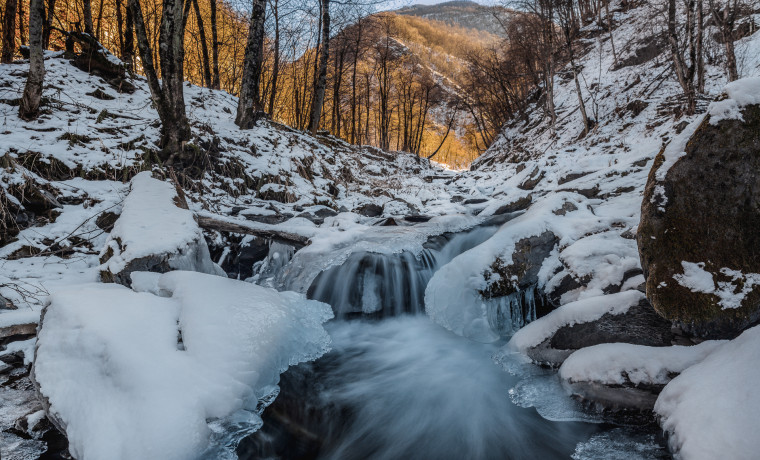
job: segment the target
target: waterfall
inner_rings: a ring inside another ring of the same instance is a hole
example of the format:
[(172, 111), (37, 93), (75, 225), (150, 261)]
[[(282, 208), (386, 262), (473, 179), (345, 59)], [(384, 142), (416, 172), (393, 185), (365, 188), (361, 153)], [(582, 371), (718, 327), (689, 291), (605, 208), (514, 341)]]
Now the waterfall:
[(437, 269), (449, 262), (459, 254), (480, 244), (492, 236), (499, 227), (493, 226), (476, 228), (459, 234), (447, 234), (432, 238), (425, 244), (425, 248), (417, 256), (407, 251), (394, 254), (382, 254), (362, 251), (354, 253), (340, 266), (333, 267), (320, 273), (308, 289), (307, 294), (309, 298), (325, 302), (331, 305), (337, 317), (344, 318), (365, 315), (380, 317), (396, 316), (406, 313), (416, 314), (424, 312), (424, 295), (426, 286)]

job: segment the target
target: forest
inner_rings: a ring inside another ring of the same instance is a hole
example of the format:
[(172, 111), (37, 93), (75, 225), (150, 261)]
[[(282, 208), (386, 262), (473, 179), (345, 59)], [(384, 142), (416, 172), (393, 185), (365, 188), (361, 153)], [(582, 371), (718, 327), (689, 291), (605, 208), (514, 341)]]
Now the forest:
[[(511, 4), (517, 8), (467, 6), (492, 26), (477, 31), (454, 23), (394, 12), (375, 13), (380, 4), (364, 1), (334, 4), (319, 2), (312, 4), (291, 0), (256, 2), (250, 5), (214, 0), (189, 0), (181, 4), (156, 2), (92, 1), (46, 1), (41, 12), (42, 49), (63, 50), (72, 32), (88, 34), (122, 60), (127, 71), (162, 78), (165, 71), (178, 72), (178, 78), (206, 87), (228, 91), (254, 107), (247, 118), (260, 114), (298, 129), (321, 130), (355, 144), (373, 145), (383, 149), (406, 151), (464, 168), (489, 147), (506, 122), (525, 117), (525, 108), (532, 100), (542, 99), (547, 117), (556, 120), (552, 83), (566, 63), (571, 64), (571, 75), (577, 87), (579, 115), (590, 130), (595, 124), (594, 90), (575, 65), (579, 39), (586, 38), (582, 28), (595, 23), (598, 33), (608, 33), (614, 50), (613, 19), (606, 1), (523, 1)], [(668, 2), (662, 9), (662, 19), (686, 13), (686, 28), (667, 28), (677, 78), (688, 100), (686, 111), (693, 113), (698, 95), (704, 92), (704, 28), (714, 22), (723, 38), (751, 32), (736, 29), (737, 19), (752, 7), (749, 3), (693, 2)], [(2, 62), (8, 62), (30, 43), (28, 28), (33, 15), (22, 0), (8, 0), (2, 7)], [(170, 10), (183, 20), (170, 28), (181, 49), (162, 58), (175, 64), (163, 63), (160, 53), (162, 40), (169, 44)], [(736, 79), (737, 75), (732, 41), (724, 38), (727, 72)], [(584, 102), (583, 92), (592, 93), (592, 103)], [(238, 113), (238, 125), (250, 125)], [(623, 3), (622, 8), (630, 8), (635, 2)], [(171, 109), (181, 118), (180, 109)]]

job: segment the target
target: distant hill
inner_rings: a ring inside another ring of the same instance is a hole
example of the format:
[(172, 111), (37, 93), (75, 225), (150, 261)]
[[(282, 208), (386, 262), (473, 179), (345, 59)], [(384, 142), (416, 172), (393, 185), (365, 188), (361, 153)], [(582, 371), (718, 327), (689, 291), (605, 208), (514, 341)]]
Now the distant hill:
[(488, 32), (503, 37), (504, 33), (501, 23), (512, 14), (513, 10), (499, 6), (484, 6), (472, 1), (464, 0), (458, 0), (431, 5), (413, 5), (396, 10), (395, 13), (402, 15), (415, 16), (442, 22), (451, 25)]

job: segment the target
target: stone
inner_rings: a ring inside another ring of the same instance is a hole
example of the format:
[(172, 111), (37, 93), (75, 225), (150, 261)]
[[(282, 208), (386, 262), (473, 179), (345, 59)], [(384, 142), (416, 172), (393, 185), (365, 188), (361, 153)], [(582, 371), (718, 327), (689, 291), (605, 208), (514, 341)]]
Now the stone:
[(552, 367), (559, 367), (568, 356), (579, 349), (606, 343), (628, 343), (638, 345), (654, 346), (689, 345), (693, 343), (684, 337), (681, 331), (672, 327), (671, 323), (658, 315), (646, 299), (642, 299), (637, 305), (632, 306), (624, 313), (616, 315), (608, 313), (594, 321), (563, 326), (543, 342), (527, 351), (527, 355), (535, 362)]
[(115, 223), (119, 216), (120, 215), (109, 211), (105, 211), (97, 217), (96, 222), (97, 227), (101, 229), (106, 232), (110, 232), (113, 228)]
[(383, 208), (376, 204), (372, 203), (368, 203), (354, 209), (353, 212), (361, 215), (367, 217), (377, 217), (381, 216), (383, 212)]
[(545, 172), (536, 167), (531, 173), (529, 177), (522, 182), (518, 187), (523, 190), (533, 190), (543, 179), (545, 175)]
[(404, 220), (408, 222), (415, 223), (421, 223), (428, 222), (431, 218), (430, 216), (418, 215), (409, 215), (404, 217)]
[[(695, 336), (708, 339), (734, 338), (742, 331), (760, 322), (760, 268), (760, 149), (760, 105), (748, 105), (742, 111), (743, 120), (723, 119), (712, 125), (709, 113), (685, 145), (685, 153), (664, 173), (659, 171), (665, 160), (665, 148), (656, 157), (645, 189), (637, 238), (642, 267), (645, 275), (647, 296), (658, 313)], [(683, 278), (687, 267), (684, 262), (701, 271), (712, 286), (688, 287), (688, 278)], [(738, 300), (734, 306), (715, 294), (720, 291)]]
[(525, 210), (529, 208), (532, 203), (532, 195), (529, 195), (519, 198), (513, 201), (498, 208), (494, 213), (494, 215), (498, 215), (511, 213)]

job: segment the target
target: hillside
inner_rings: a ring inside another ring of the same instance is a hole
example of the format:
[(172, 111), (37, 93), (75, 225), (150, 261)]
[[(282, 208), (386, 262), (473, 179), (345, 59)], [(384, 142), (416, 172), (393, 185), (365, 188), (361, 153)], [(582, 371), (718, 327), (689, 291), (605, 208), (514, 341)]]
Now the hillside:
[(498, 6), (484, 6), (472, 1), (452, 1), (429, 5), (413, 5), (395, 10), (396, 13), (402, 15), (415, 16), (469, 29), (487, 32), (499, 36), (504, 36), (503, 23), (509, 19), (512, 10)]

